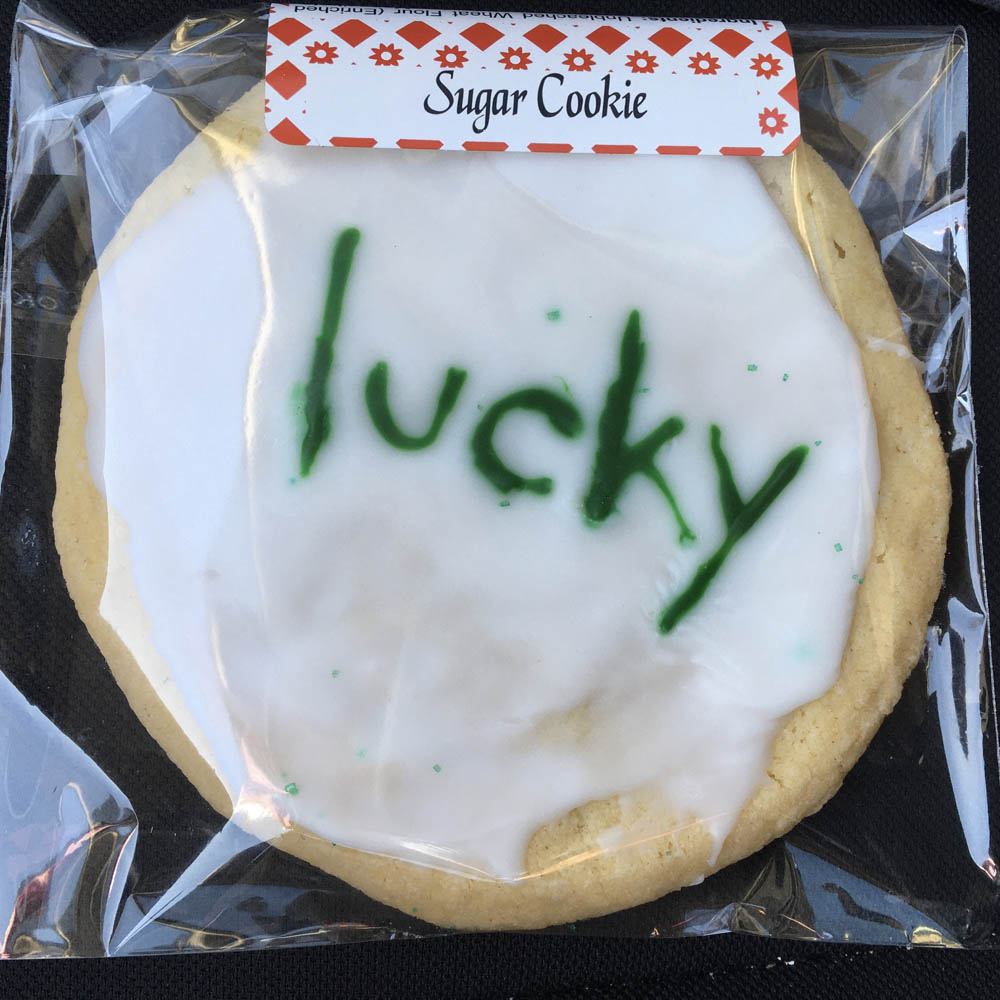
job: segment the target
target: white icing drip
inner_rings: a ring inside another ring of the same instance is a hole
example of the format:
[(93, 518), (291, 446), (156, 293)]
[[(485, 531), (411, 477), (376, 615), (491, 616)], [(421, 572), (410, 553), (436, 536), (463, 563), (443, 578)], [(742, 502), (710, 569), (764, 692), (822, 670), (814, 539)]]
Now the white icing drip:
[(926, 372), (926, 365), (912, 354), (905, 346), (884, 338), (870, 336), (866, 338), (865, 344), (869, 349), (879, 351), (887, 351), (911, 362), (921, 376)]
[[(233, 176), (213, 176), (140, 236), (110, 269), (84, 324), (80, 366), (90, 417), (87, 440), (94, 477), (129, 530), (112, 534), (109, 579), (101, 606), (193, 741), (237, 798), (264, 801), (333, 841), (473, 874), (517, 878), (530, 832), (581, 803), (621, 792), (655, 789), (676, 816), (703, 819), (718, 851), (740, 808), (763, 779), (778, 719), (823, 692), (836, 677), (857, 583), (867, 558), (879, 475), (872, 420), (856, 349), (749, 165), (736, 159), (558, 157), (300, 150), (268, 143)], [(687, 428), (660, 453), (659, 462), (699, 540), (684, 548), (661, 496), (637, 476), (620, 499), (619, 512), (597, 528), (584, 526), (579, 507), (592, 465), (596, 427), (629, 308), (639, 308), (648, 350), (629, 440), (677, 413)], [(733, 553), (700, 605), (664, 638), (655, 618), (724, 534), (707, 434), (710, 423), (720, 423), (738, 484), (748, 497), (792, 445), (811, 445), (804, 470)], [(307, 480), (297, 479), (301, 425), (291, 390), (307, 378), (335, 234), (350, 224), (362, 229), (330, 378), (334, 431)], [(555, 478), (552, 496), (513, 495), (509, 507), (472, 466), (468, 441), (482, 406), (529, 383), (561, 391), (563, 379), (587, 426), (577, 442), (554, 436), (539, 415), (512, 414), (497, 433), (498, 450), (515, 468)], [(360, 392), (366, 372), (382, 358), (391, 362), (390, 398), (401, 427), (422, 430), (449, 364), (469, 369), (468, 382), (436, 445), (420, 453), (398, 453), (373, 430)]]

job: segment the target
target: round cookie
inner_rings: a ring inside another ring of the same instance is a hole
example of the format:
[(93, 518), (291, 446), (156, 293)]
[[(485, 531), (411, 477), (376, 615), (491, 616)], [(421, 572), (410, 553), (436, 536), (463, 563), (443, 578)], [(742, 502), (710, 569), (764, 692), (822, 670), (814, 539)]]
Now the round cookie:
[[(778, 732), (764, 785), (753, 795), (719, 848), (705, 826), (666, 813), (654, 796), (627, 795), (588, 802), (541, 826), (530, 840), (524, 866), (530, 877), (508, 882), (466, 878), (442, 870), (339, 847), (292, 823), (278, 845), (345, 879), (372, 896), (441, 924), (468, 927), (536, 927), (603, 913), (654, 898), (750, 853), (820, 806), (832, 794), (898, 696), (902, 681), (918, 656), (931, 606), (938, 590), (949, 499), (943, 456), (935, 424), (867, 232), (842, 185), (811, 150), (804, 148), (787, 158), (759, 162), (760, 176), (820, 275), (825, 291), (857, 339), (877, 430), (882, 469), (870, 562), (864, 573), (839, 678), (826, 694), (790, 714)], [(134, 708), (155, 737), (214, 806), (228, 816), (233, 806), (216, 769), (193, 745), (99, 609), (108, 565), (108, 531), (127, 532), (94, 485), (86, 450), (86, 408), (78, 372), (78, 350), (83, 317), (96, 283), (93, 278), (69, 343), (57, 465), (56, 536), (71, 595)], [(253, 93), (182, 154), (141, 199), (100, 263), (102, 274), (133, 239), (211, 173), (217, 163), (250, 157), (259, 138)], [(606, 832), (615, 827), (627, 829), (631, 844), (607, 850)]]

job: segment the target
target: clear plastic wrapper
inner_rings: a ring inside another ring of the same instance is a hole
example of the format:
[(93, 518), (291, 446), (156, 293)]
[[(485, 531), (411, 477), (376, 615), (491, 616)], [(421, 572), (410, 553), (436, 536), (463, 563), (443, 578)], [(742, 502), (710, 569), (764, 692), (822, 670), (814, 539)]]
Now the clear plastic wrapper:
[[(360, 890), (386, 875), (352, 877), (362, 855), (324, 853), (331, 841), (474, 878), (532, 879), (544, 871), (538, 863), (510, 861), (512, 837), (447, 838), (436, 811), (408, 832), (403, 812), (374, 815), (360, 806), (329, 819), (309, 798), (326, 769), (350, 789), (352, 769), (378, 754), (353, 733), (347, 763), (309, 769), (309, 753), (279, 740), (281, 689), (271, 680), (244, 688), (230, 668), (280, 640), (270, 623), (276, 610), (253, 571), (297, 551), (294, 536), (245, 566), (246, 599), (208, 583), (196, 599), (211, 627), (218, 686), (182, 672), (129, 684), (108, 639), (82, 609), (88, 600), (138, 663), (144, 634), (128, 610), (127, 540), (115, 518), (120, 512), (140, 539), (142, 498), (127, 486), (129, 451), (156, 452), (146, 435), (168, 411), (170, 366), (144, 384), (114, 372), (130, 371), (128, 347), (156, 334), (140, 320), (145, 299), (160, 312), (232, 307), (224, 281), (243, 291), (246, 259), (263, 259), (265, 293), (282, 301), (270, 282), (295, 235), (275, 222), (288, 189), (316, 182), (309, 171), (335, 169), (332, 149), (280, 153), (244, 168), (246, 109), (258, 98), (267, 42), (267, 8), (193, 15), (163, 39), (120, 48), (97, 48), (40, 8), (22, 3), (14, 33), (0, 420), (3, 625), (0, 641), (5, 793), (0, 821), (6, 956), (133, 954), (271, 946), (444, 933), (452, 924), (418, 886), (381, 904)], [(837, 174), (870, 231), (940, 428), (953, 492), (943, 586), (928, 627), (924, 652), (895, 706), (833, 800), (767, 846), (661, 898), (552, 929), (577, 934), (687, 936), (733, 931), (797, 939), (976, 947), (990, 942), (997, 913), (997, 733), (980, 550), (969, 362), (968, 252), (965, 218), (966, 50), (960, 29), (848, 30), (792, 29), (804, 139)], [(356, 206), (372, 205), (383, 173), (386, 213), (418, 226), (420, 185), (442, 201), (481, 183), (500, 207), (475, 219), (498, 228), (510, 190), (560, 209), (560, 168), (616, 179), (638, 164), (535, 167), (528, 154), (500, 154), (500, 182), (479, 179), (477, 154), (353, 154), (344, 163)], [(107, 492), (104, 586), (87, 599), (70, 576), (65, 538), (85, 528), (59, 513), (68, 475), (55, 456), (67, 413), (65, 371), (78, 365), (84, 374), (90, 456), (106, 448), (93, 479)], [(163, 278), (140, 288), (126, 269), (150, 270), (140, 237), (161, 212), (154, 182), (170, 166), (169, 206), (194, 205), (190, 251), (177, 256), (162, 242)], [(194, 393), (219, 392), (219, 347), (191, 313), (188, 341), (178, 334), (179, 364), (210, 376)], [(253, 379), (238, 375), (233, 398), (281, 398), (267, 378), (285, 363), (272, 335), (252, 344), (259, 362)], [(240, 568), (246, 533), (237, 505), (224, 511), (210, 545), (214, 557)], [(359, 238), (343, 228), (335, 245), (327, 304), (345, 291), (343, 259), (380, 236), (363, 228)], [(374, 403), (390, 374), (378, 362), (366, 380), (369, 417), (386, 441), (407, 438)], [(437, 308), (433, 294), (400, 285), (381, 297), (404, 315)], [(427, 757), (420, 781), (461, 781), (461, 754)], [(327, 441), (319, 434), (286, 486), (301, 492)], [(499, 793), (489, 788), (480, 802), (451, 807), (465, 825), (492, 809)], [(175, 159), (206, 128), (214, 129), (211, 159)], [(867, 548), (863, 534), (834, 547), (863, 574)], [(308, 380), (285, 402), (309, 435)], [(282, 495), (259, 491), (253, 513), (281, 519)], [(806, 165), (788, 192), (792, 215), (811, 194)], [(199, 273), (218, 263), (220, 307), (199, 285)], [(246, 404), (267, 442), (279, 437), (263, 405)], [(94, 262), (121, 256), (96, 285), (104, 316), (94, 319)], [(475, 462), (494, 482), (511, 471), (479, 450)], [(430, 264), (455, 263), (445, 241), (427, 241)], [(482, 432), (497, 387), (464, 422)], [(806, 224), (799, 236), (820, 275), (826, 266)], [(573, 387), (599, 408), (609, 372), (600, 371), (593, 389)], [(133, 577), (172, 563), (155, 545)], [(423, 362), (419, 351), (392, 369), (393, 387)], [(561, 373), (544, 398), (577, 400)], [(710, 872), (729, 827), (721, 827), (702, 867)], [(436, 358), (423, 391), (427, 397), (449, 361)], [(454, 795), (460, 803), (484, 780), (474, 772)], [(206, 175), (231, 193), (205, 203)], [(345, 733), (365, 708), (358, 702), (336, 723)], [(641, 776), (648, 747), (640, 736), (631, 766)], [(587, 860), (576, 847), (554, 862), (570, 868)], [(517, 926), (474, 917), (454, 920), (460, 926)], [(206, 432), (202, 458), (209, 475), (216, 450)], [(569, 302), (564, 295), (545, 318), (558, 324)], [(238, 474), (238, 498), (260, 486)], [(233, 237), (214, 230), (233, 211)], [(348, 296), (367, 281), (356, 264)], [(143, 479), (156, 492), (155, 457)], [(378, 360), (346, 353), (344, 366)], [(577, 453), (567, 468), (602, 458)], [(249, 462), (268, 465), (266, 445)], [(740, 362), (753, 377), (761, 358)]]

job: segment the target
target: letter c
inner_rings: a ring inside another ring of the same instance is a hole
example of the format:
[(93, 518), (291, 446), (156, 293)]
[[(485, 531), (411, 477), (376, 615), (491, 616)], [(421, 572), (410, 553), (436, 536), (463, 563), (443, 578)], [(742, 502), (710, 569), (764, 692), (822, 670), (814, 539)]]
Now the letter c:
[(545, 104), (543, 92), (546, 82), (551, 79), (557, 80), (560, 86), (564, 83), (564, 78), (562, 74), (556, 73), (550, 73), (543, 77), (539, 84), (537, 94), (537, 102), (540, 113), (545, 117), (549, 118), (557, 116), (562, 109), (558, 108), (554, 111), (549, 111)]
[(508, 467), (497, 454), (493, 441), (496, 430), (504, 417), (513, 410), (525, 410), (539, 412), (545, 416), (553, 430), (567, 438), (578, 437), (583, 429), (583, 419), (577, 407), (565, 397), (545, 388), (526, 388), (507, 395), (490, 406), (477, 425), (470, 442), (475, 466), (500, 493), (507, 494), (520, 490), (546, 495), (552, 491), (554, 481), (548, 477), (527, 478)]

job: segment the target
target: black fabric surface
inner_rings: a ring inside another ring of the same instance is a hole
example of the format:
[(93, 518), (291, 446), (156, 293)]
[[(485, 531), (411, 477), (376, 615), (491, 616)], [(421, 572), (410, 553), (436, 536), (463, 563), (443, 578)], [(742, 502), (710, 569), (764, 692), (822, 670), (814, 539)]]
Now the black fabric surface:
[[(364, 997), (587, 998), (706, 997), (769, 993), (779, 996), (860, 997), (872, 989), (882, 996), (990, 997), (1000, 993), (1000, 950), (975, 954), (777, 942), (733, 935), (679, 941), (526, 935), (470, 935), (421, 941), (397, 941), (239, 954), (70, 962), (10, 962), (0, 965), (0, 996), (230, 996), (253, 995)], [(963, 24), (970, 41), (970, 179), (971, 281), (973, 301), (973, 369), (981, 481), (981, 501), (987, 571), (1000, 564), (1000, 515), (996, 490), (1000, 453), (1000, 406), (991, 384), (1000, 362), (994, 331), (1000, 306), (995, 276), (1000, 198), (995, 184), (1000, 100), (1000, 29), (999, 0), (982, 4), (895, 0), (888, 2), (770, 2), (762, 7), (758, 0), (706, 1), (695, 3), (629, 3), (630, 12), (655, 15), (774, 16), (793, 24)], [(191, 0), (53, 0), (48, 8), (71, 20), (98, 45), (164, 32), (193, 6)], [(38, 666), (25, 685), (30, 696), (73, 724), (87, 750), (87, 702), (61, 703), (43, 666), (67, 641), (86, 642), (85, 634), (68, 637), (45, 627), (44, 602), (30, 652), (18, 651)], [(55, 434), (58, 398), (49, 399), (32, 433)], [(5, 52), (16, 4), (2, 0), (2, 48)], [(616, 12), (617, 4), (591, 2), (580, 5), (591, 12)], [(205, 815), (193, 823), (193, 835), (216, 820), (206, 805)], [(525, 4), (534, 9), (574, 10), (572, 3)], [(65, 602), (65, 593), (38, 593), (39, 601)], [(144, 767), (141, 749), (122, 769)], [(121, 784), (134, 785), (127, 773), (114, 776)], [(43, 470), (24, 469), (21, 476), (43, 475)]]
[(953, 952), (788, 944), (734, 936), (679, 941), (578, 939), (522, 935), (476, 935), (446, 939), (383, 942), (269, 952), (136, 959), (9, 962), (0, 967), (0, 988), (7, 997), (72, 997), (76, 1000), (142, 998), (248, 997), (329, 998), (348, 1000), (670, 1000), (757, 997), (832, 1000), (964, 998), (983, 1000), (996, 996), (1000, 973), (1000, 952)]

